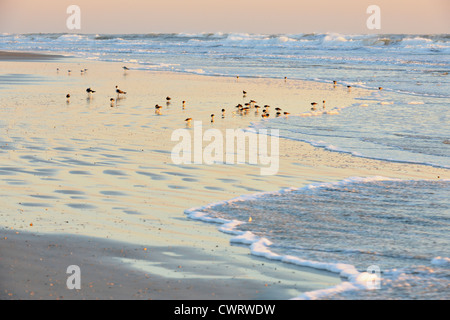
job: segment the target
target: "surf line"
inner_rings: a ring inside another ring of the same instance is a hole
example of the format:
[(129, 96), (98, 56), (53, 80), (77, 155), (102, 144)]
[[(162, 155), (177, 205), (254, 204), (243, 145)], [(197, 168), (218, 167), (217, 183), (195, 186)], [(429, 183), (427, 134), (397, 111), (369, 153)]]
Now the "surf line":
[[(246, 130), (238, 129), (226, 129), (225, 134), (220, 129), (211, 128), (203, 131), (202, 121), (195, 121), (192, 129), (183, 128), (174, 130), (171, 136), (171, 141), (179, 141), (172, 149), (171, 158), (173, 163), (178, 165), (183, 164), (205, 164), (209, 165), (218, 164), (241, 164), (260, 165), (260, 175), (274, 175), (278, 173), (279, 167), (279, 129), (273, 129)], [(203, 142), (210, 142), (204, 147)]]

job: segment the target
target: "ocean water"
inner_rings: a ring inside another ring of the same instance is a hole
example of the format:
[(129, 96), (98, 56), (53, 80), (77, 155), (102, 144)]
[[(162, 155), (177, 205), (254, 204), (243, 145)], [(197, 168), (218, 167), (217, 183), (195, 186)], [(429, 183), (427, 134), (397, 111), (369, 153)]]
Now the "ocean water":
[[(450, 35), (380, 35), (294, 34), (274, 35), (204, 33), (198, 34), (92, 35), (62, 34), (0, 34), (0, 50), (35, 51), (62, 53), (94, 60), (116, 61), (136, 66), (141, 70), (155, 70), (223, 76), (284, 78), (315, 81), (332, 84), (334, 80), (338, 82), (337, 91), (349, 85), (370, 90), (371, 95), (346, 108), (327, 101), (325, 110), (318, 96), (318, 110), (254, 123), (252, 127), (278, 129), (282, 137), (306, 142), (332, 151), (350, 153), (355, 156), (410, 163), (420, 163), (437, 167), (450, 168)], [(346, 280), (342, 285), (317, 292), (306, 293), (299, 298), (343, 298), (450, 299), (450, 202), (450, 181), (404, 181), (378, 178), (351, 178), (335, 183), (327, 183), (244, 197), (185, 211), (190, 218), (220, 224), (220, 230), (232, 234), (231, 242), (249, 245), (252, 254), (285, 262), (336, 272)], [(367, 268), (376, 265), (381, 271), (380, 290), (366, 290)]]
[[(234, 235), (230, 242), (249, 245), (253, 254), (275, 260), (339, 273), (344, 279), (343, 284), (324, 290), (304, 294), (296, 298), (360, 299), (450, 299), (450, 180), (420, 181), (398, 180), (380, 177), (367, 178), (349, 178), (340, 182), (315, 184), (303, 187), (245, 196), (185, 211), (191, 219), (221, 224), (220, 230)], [(367, 268), (379, 270), (377, 290), (367, 285)]]

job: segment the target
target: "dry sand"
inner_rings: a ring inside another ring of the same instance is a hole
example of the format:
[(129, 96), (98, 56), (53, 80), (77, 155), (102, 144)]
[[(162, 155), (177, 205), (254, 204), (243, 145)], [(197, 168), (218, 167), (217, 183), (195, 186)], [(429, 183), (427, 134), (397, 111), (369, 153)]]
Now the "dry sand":
[[(261, 176), (258, 165), (174, 165), (169, 154), (176, 143), (170, 140), (173, 130), (185, 127), (184, 119), (188, 117), (203, 121), (204, 128), (245, 128), (253, 121), (261, 121), (253, 111), (246, 116), (231, 115), (235, 105), (253, 99), (260, 105), (278, 106), (294, 115), (309, 111), (311, 101), (327, 101), (327, 107), (353, 105), (354, 98), (367, 96), (367, 91), (355, 89), (350, 92), (345, 87), (303, 81), (214, 77), (146, 71), (123, 71), (120, 64), (57, 57), (45, 61), (0, 61), (0, 158), (1, 207), (0, 212), (0, 298), (21, 299), (203, 299), (287, 299), (308, 291), (325, 288), (341, 282), (337, 275), (306, 268), (300, 268), (251, 256), (247, 247), (229, 245), (230, 236), (219, 232), (216, 225), (192, 221), (185, 217), (185, 209), (260, 191), (272, 191), (287, 187), (300, 187), (313, 182), (337, 181), (352, 176), (383, 176), (396, 178), (433, 179), (450, 177), (448, 170), (365, 159), (319, 149), (300, 142), (280, 139), (280, 170), (276, 176)], [(76, 292), (67, 289), (65, 283), (67, 265), (80, 265), (82, 272), (82, 289)], [(115, 85), (128, 93), (115, 107), (110, 106), (109, 98), (116, 98)], [(162, 115), (155, 115), (154, 104), (163, 105)], [(90, 99), (85, 91), (88, 86), (97, 91)], [(210, 113), (216, 114), (216, 123), (210, 124)], [(376, 101), (359, 101), (375, 108)], [(224, 120), (220, 118), (222, 108), (228, 109)], [(166, 106), (165, 96), (172, 97), (170, 106)], [(181, 109), (181, 100), (186, 100), (186, 110)], [(70, 102), (66, 102), (66, 93), (71, 93)], [(242, 90), (249, 94), (243, 99)]]

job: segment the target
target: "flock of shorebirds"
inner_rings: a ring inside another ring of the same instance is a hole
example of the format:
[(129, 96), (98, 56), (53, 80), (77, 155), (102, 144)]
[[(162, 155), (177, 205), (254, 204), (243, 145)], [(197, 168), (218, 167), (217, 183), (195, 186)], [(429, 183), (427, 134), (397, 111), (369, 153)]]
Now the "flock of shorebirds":
[[(253, 109), (255, 110), (255, 116), (259, 114), (261, 106), (257, 105), (255, 100), (251, 100), (248, 102), (243, 104), (239, 104), (235, 106), (236, 111), (231, 112), (234, 115), (238, 115), (243, 116), (249, 114), (250, 110)], [(114, 98), (110, 98), (111, 107), (114, 107), (117, 100), (119, 100), (122, 96), (128, 93), (122, 90), (117, 86), (115, 86), (116, 91), (117, 95), (116, 99)], [(270, 105), (264, 105), (261, 115), (261, 117), (265, 119), (270, 117)], [(276, 113), (275, 116), (279, 117), (283, 115), (287, 117), (291, 114), (288, 112), (283, 112), (280, 107), (275, 108)], [(156, 103), (155, 108), (155, 113), (161, 116), (163, 107)], [(315, 111), (318, 110), (318, 102), (311, 102), (311, 111)], [(91, 88), (87, 88), (86, 90), (89, 99), (96, 91)], [(185, 119), (186, 124), (190, 126), (192, 119), (190, 117)], [(225, 109), (221, 109), (222, 120), (225, 118), (226, 111)], [(172, 99), (168, 96), (166, 99), (166, 105), (169, 106)], [(324, 99), (322, 102), (322, 109), (326, 109), (326, 102)], [(211, 114), (211, 123), (215, 122), (215, 114)], [(182, 109), (185, 110), (186, 108), (186, 101), (182, 101)], [(247, 91), (242, 90), (243, 98), (247, 97)], [(70, 94), (65, 95), (68, 103), (70, 100)], [(123, 68), (125, 72), (130, 69), (125, 66), (121, 68)], [(82, 69), (81, 72), (83, 74), (87, 72), (87, 69)], [(336, 87), (337, 85), (337, 81), (333, 81), (333, 86)], [(352, 86), (348, 85), (347, 87), (350, 93)], [(382, 87), (378, 87), (379, 91), (383, 89)], [(284, 77), (284, 80), (287, 81), (287, 77)], [(72, 70), (68, 70), (69, 75)], [(59, 68), (57, 70), (59, 73)], [(239, 76), (236, 77), (239, 79)]]

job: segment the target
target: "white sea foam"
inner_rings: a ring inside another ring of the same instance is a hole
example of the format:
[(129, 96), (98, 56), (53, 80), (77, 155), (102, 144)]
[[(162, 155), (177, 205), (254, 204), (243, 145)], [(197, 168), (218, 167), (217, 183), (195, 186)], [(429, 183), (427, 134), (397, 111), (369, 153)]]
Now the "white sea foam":
[(401, 181), (403, 180), (377, 176), (371, 177), (352, 177), (336, 182), (310, 184), (300, 188), (288, 188), (273, 192), (262, 192), (249, 195), (245, 195), (234, 198), (230, 200), (212, 203), (201, 207), (188, 209), (184, 211), (190, 219), (203, 221), (210, 223), (216, 223), (221, 225), (218, 229), (222, 232), (234, 235), (230, 240), (231, 243), (237, 243), (249, 246), (251, 254), (273, 260), (305, 267), (328, 271), (340, 275), (348, 280), (334, 287), (323, 290), (314, 291), (303, 294), (295, 299), (315, 299), (324, 297), (328, 295), (350, 290), (362, 290), (367, 288), (367, 282), (371, 279), (367, 272), (360, 272), (352, 265), (345, 263), (329, 263), (310, 260), (290, 255), (279, 255), (271, 250), (272, 243), (268, 238), (260, 237), (249, 231), (241, 231), (234, 229), (238, 226), (247, 223), (243, 221), (222, 219), (209, 216), (206, 211), (217, 206), (239, 202), (259, 199), (267, 195), (283, 194), (294, 191), (307, 190), (311, 190), (319, 188), (327, 188), (343, 186), (353, 183), (366, 183), (378, 181)]
[(446, 266), (450, 266), (450, 258), (446, 257), (440, 257), (440, 256), (432, 259), (431, 262), (433, 265)]
[(413, 105), (421, 105), (425, 103), (421, 101), (411, 101), (409, 102), (408, 103), (408, 104)]

